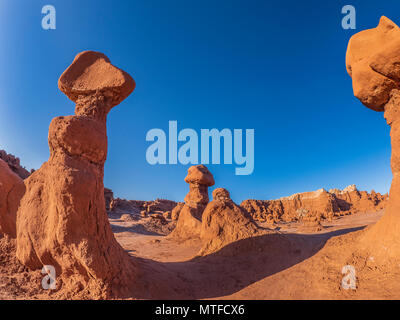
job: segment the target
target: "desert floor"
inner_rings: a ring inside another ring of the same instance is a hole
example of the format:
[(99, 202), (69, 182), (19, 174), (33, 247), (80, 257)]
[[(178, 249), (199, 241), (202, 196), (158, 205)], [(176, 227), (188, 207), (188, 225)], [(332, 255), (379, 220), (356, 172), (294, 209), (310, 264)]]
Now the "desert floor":
[[(260, 224), (260, 228), (265, 228), (266, 234), (236, 242), (228, 245), (214, 253), (206, 256), (196, 256), (201, 246), (200, 241), (194, 240), (180, 243), (167, 237), (174, 223), (162, 224), (154, 218), (143, 218), (121, 219), (121, 214), (109, 214), (112, 229), (118, 241), (130, 255), (140, 261), (143, 271), (143, 277), (154, 277), (154, 281), (162, 281), (164, 285), (173, 287), (176, 293), (174, 297), (164, 296), (162, 292), (153, 297), (160, 299), (331, 299), (385, 299), (398, 297), (400, 289), (395, 278), (400, 279), (400, 274), (396, 270), (392, 271), (389, 277), (381, 277), (383, 271), (375, 268), (373, 257), (359, 255), (348, 251), (349, 244), (355, 240), (366, 226), (373, 224), (383, 215), (383, 210), (375, 212), (361, 213), (336, 218), (331, 222), (322, 221), (324, 229), (314, 233), (300, 233), (300, 223), (280, 223), (275, 230), (269, 230), (267, 225)], [(28, 272), (15, 260), (14, 247), (8, 243), (0, 240), (0, 284), (0, 299), (43, 299), (62, 298), (41, 289), (40, 283), (43, 276), (39, 272)], [(342, 277), (342, 267), (347, 264), (355, 265), (357, 273), (357, 290), (344, 290), (341, 285)], [(145, 299), (150, 297), (138, 297)]]
[[(327, 280), (327, 284), (321, 283), (321, 290), (316, 290), (318, 278), (310, 277), (310, 283), (307, 278), (310, 272), (320, 276), (325, 270), (314, 270), (303, 263), (319, 252), (330, 238), (344, 234), (355, 235), (367, 226), (375, 223), (385, 213), (381, 210), (376, 212), (354, 214), (335, 218), (332, 222), (322, 222), (324, 230), (314, 233), (302, 233), (300, 223), (280, 223), (270, 234), (250, 239), (242, 240), (229, 245), (217, 252), (205, 257), (195, 257), (201, 246), (200, 241), (188, 241), (181, 244), (169, 239), (151, 223), (151, 217), (140, 221), (126, 222), (119, 220), (118, 216), (110, 217), (110, 221), (117, 240), (132, 256), (141, 258), (152, 263), (157, 263), (161, 264), (187, 284), (190, 289), (190, 298), (201, 299), (272, 299), (289, 298), (302, 299), (357, 298), (351, 290), (342, 290), (341, 285), (342, 273), (340, 263), (336, 270), (329, 269), (325, 279), (322, 274), (322, 281)], [(333, 256), (341, 253), (340, 245), (334, 244)], [(377, 297), (368, 293), (359, 298)], [(260, 222), (259, 226), (268, 229), (268, 225)], [(318, 258), (317, 269), (322, 260)]]

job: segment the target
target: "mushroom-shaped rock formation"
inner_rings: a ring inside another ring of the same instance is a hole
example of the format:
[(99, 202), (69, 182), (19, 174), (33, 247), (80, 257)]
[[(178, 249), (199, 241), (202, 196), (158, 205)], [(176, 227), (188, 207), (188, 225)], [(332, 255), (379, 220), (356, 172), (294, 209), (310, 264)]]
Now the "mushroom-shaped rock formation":
[(135, 278), (136, 268), (128, 255), (117, 242), (111, 230), (105, 208), (103, 176), (107, 152), (106, 117), (111, 108), (118, 104), (134, 90), (135, 84), (133, 80), (128, 74), (113, 66), (105, 55), (97, 52), (87, 51), (77, 55), (71, 66), (64, 72), (59, 81), (59, 87), (76, 105), (75, 116), (56, 117), (51, 123), (48, 136), (50, 151), (50, 158), (42, 167), (25, 180), (26, 192), (21, 201), (17, 216), (17, 257), (23, 264), (31, 269), (40, 269), (45, 265), (53, 265), (57, 273), (57, 281), (64, 290), (78, 291), (86, 288), (93, 294), (97, 291), (102, 295), (122, 295), (128, 292), (131, 281)]
[(22, 179), (15, 173), (11, 170), (7, 163), (0, 159), (0, 235), (5, 234), (13, 238), (17, 237), (16, 236), (16, 215), (19, 204), (22, 197), (25, 191), (25, 187)]
[(204, 211), (203, 216), (201, 230), (201, 238), (203, 245), (198, 255), (206, 255), (216, 251), (233, 242), (243, 239), (251, 237), (257, 234), (258, 230), (257, 226), (252, 220), (249, 214), (242, 208), (238, 206), (231, 200), (229, 192), (223, 188), (216, 188), (213, 193), (213, 200), (209, 203)]
[(105, 119), (111, 108), (119, 104), (132, 93), (135, 87), (135, 82), (129, 74), (112, 65), (109, 59), (102, 53), (90, 51), (85, 51), (77, 55), (72, 63), (64, 72), (61, 76), (58, 83), (59, 89), (71, 99), (76, 105), (75, 115), (89, 115), (95, 118), (100, 118)]
[(400, 89), (400, 28), (386, 17), (382, 17), (376, 28), (359, 32), (350, 39), (347, 51), (346, 62), (348, 73), (352, 76), (354, 95), (366, 106), (377, 111), (384, 111), (384, 116), (391, 127), (391, 136), (392, 150), (391, 165), (393, 176), (388, 202), (384, 216), (374, 225), (366, 230), (360, 239), (363, 247), (381, 261), (391, 257), (400, 259)]
[(213, 186), (215, 182), (213, 177), (205, 165), (197, 165), (189, 168), (188, 173), (185, 179), (185, 182), (189, 183), (189, 192), (185, 198), (185, 204), (180, 212), (176, 227), (170, 235), (170, 237), (182, 240), (187, 240), (193, 238), (198, 238), (200, 235), (202, 216), (203, 212), (209, 201), (208, 191), (208, 187)]

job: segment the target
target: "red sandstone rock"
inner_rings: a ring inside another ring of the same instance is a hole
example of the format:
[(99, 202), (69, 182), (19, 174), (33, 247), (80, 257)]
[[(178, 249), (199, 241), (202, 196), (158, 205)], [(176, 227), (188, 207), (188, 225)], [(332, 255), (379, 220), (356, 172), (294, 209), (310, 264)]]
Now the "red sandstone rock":
[(365, 191), (358, 191), (354, 184), (342, 190), (337, 189), (333, 189), (328, 192), (322, 189), (312, 192), (299, 193), (294, 195), (276, 200), (246, 200), (242, 202), (241, 206), (252, 215), (253, 219), (263, 221), (272, 219), (276, 222), (281, 221), (295, 221), (300, 220), (299, 211), (304, 210), (321, 214), (322, 218), (327, 219), (331, 219), (336, 215), (342, 215), (350, 211), (355, 212), (364, 212), (382, 209), (386, 203), (387, 197), (374, 192), (370, 194)]
[(76, 115), (54, 118), (50, 125), (49, 132), (50, 159), (42, 167), (25, 180), (26, 192), (21, 201), (17, 216), (17, 257), (23, 264), (31, 269), (40, 269), (45, 265), (54, 265), (63, 287), (72, 290), (85, 287), (103, 291), (108, 295), (123, 294), (128, 291), (136, 273), (133, 262), (115, 239), (110, 227), (105, 208), (103, 178), (104, 164), (107, 154), (106, 116), (109, 111), (129, 95), (133, 90), (135, 85), (133, 79), (126, 73), (111, 65), (107, 57), (100, 53), (88, 51), (77, 55), (71, 66), (64, 72), (59, 81), (59, 87), (69, 98), (76, 102)]
[(173, 209), (178, 204), (174, 201), (163, 199), (157, 199), (153, 201), (128, 200), (117, 198), (113, 199), (110, 205), (110, 211), (117, 213), (125, 212), (129, 212), (133, 214), (140, 214), (141, 211), (145, 211), (147, 213), (162, 212), (162, 213), (173, 210)]
[(317, 212), (313, 211), (309, 211), (307, 209), (305, 213), (301, 218), (301, 225), (299, 229), (300, 232), (314, 233), (322, 230), (323, 228), (322, 224), (321, 223), (321, 214)]
[(204, 255), (212, 253), (233, 242), (254, 236), (257, 232), (258, 228), (251, 219), (250, 215), (242, 208), (236, 205), (230, 198), (229, 192), (223, 188), (214, 189), (213, 196), (214, 200), (209, 203), (204, 211), (203, 216), (201, 230), (201, 238), (203, 245), (198, 255)]
[(21, 199), (25, 191), (25, 187), (22, 179), (15, 173), (11, 170), (7, 163), (0, 159), (0, 234), (5, 234), (13, 238), (17, 237), (16, 236), (16, 213)]
[(391, 165), (393, 176), (388, 202), (384, 216), (373, 226), (367, 229), (363, 235), (358, 245), (365, 249), (379, 261), (386, 261), (391, 258), (398, 258), (400, 254), (400, 174), (400, 96), (400, 62), (400, 28), (387, 18), (383, 16), (376, 28), (359, 32), (350, 39), (346, 56), (346, 63), (348, 72), (353, 79), (353, 87), (355, 96), (366, 106), (377, 111), (384, 111), (384, 115), (391, 128), (391, 134), (392, 152)]
[(181, 211), (184, 206), (184, 203), (181, 202), (177, 204), (173, 209), (171, 213), (171, 219), (174, 221), (178, 220), (179, 216)]
[(111, 203), (113, 202), (114, 198), (112, 190), (107, 188), (104, 188), (104, 194), (106, 210), (108, 211), (111, 210)]
[(169, 211), (167, 211), (163, 213), (164, 220), (165, 219), (170, 219), (171, 217), (171, 212)]
[(187, 240), (191, 238), (195, 238), (200, 236), (202, 216), (204, 210), (209, 201), (208, 192), (208, 187), (214, 185), (214, 180), (212, 175), (204, 165), (198, 165), (188, 168), (188, 174), (185, 179), (185, 182), (189, 183), (189, 192), (185, 198), (185, 204), (181, 210), (179, 216), (176, 227), (170, 235), (170, 237), (182, 240)]
[[(349, 42), (346, 55), (346, 65), (348, 73), (352, 77), (354, 94), (363, 104), (372, 109), (378, 111), (384, 111), (384, 106), (389, 100), (389, 96), (391, 91), (398, 86), (397, 80), (391, 72), (397, 72), (393, 66), (396, 62), (396, 47), (398, 46), (400, 31), (396, 25), (386, 17), (382, 17), (377, 28), (362, 31), (352, 36)], [(389, 67), (392, 71), (388, 71)]]
[(0, 150), (0, 159), (7, 163), (11, 170), (15, 173), (22, 179), (26, 179), (30, 174), (30, 172), (25, 169), (25, 168), (21, 166), (20, 161), (20, 159), (10, 154), (3, 150)]

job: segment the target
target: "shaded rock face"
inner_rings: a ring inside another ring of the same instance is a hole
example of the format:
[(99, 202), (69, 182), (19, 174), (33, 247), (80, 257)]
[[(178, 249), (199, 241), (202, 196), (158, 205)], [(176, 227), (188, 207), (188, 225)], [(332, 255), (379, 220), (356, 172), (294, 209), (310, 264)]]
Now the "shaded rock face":
[(104, 194), (106, 210), (109, 211), (111, 208), (111, 203), (112, 203), (114, 199), (114, 195), (111, 189), (105, 188), (104, 189)]
[(25, 168), (21, 166), (20, 161), (20, 159), (10, 154), (3, 150), (0, 150), (0, 159), (7, 163), (11, 170), (15, 173), (22, 179), (26, 179), (30, 174), (30, 172), (25, 169)]
[(13, 238), (17, 237), (16, 236), (16, 215), (19, 204), (21, 199), (25, 192), (25, 187), (22, 179), (17, 174), (12, 171), (7, 163), (0, 159), (0, 235), (5, 234)]
[(320, 214), (323, 219), (332, 219), (333, 216), (339, 216), (351, 213), (372, 211), (384, 208), (388, 196), (373, 192), (358, 191), (355, 185), (351, 185), (342, 190), (332, 188), (329, 192), (323, 189), (312, 192), (299, 193), (294, 195), (276, 200), (246, 200), (241, 203), (242, 207), (251, 214), (254, 220), (263, 221), (271, 221), (278, 222), (283, 221), (288, 222), (301, 220), (303, 210), (317, 214)]
[(346, 57), (346, 65), (348, 73), (352, 78), (354, 95), (367, 107), (377, 111), (384, 111), (384, 116), (387, 122), (391, 127), (391, 138), (392, 150), (391, 165), (393, 176), (389, 197), (384, 216), (373, 226), (366, 230), (360, 242), (376, 257), (380, 257), (384, 260), (391, 257), (399, 259), (400, 250), (400, 121), (400, 37), (400, 28), (386, 17), (382, 17), (377, 27), (357, 33), (349, 41)]
[(72, 100), (76, 103), (75, 115), (58, 117), (51, 121), (48, 138), (50, 150), (50, 158), (42, 167), (25, 180), (26, 192), (21, 201), (17, 216), (17, 257), (23, 264), (31, 269), (40, 269), (45, 265), (53, 265), (64, 288), (72, 291), (86, 288), (92, 292), (100, 289), (107, 294), (123, 294), (128, 291), (129, 284), (134, 277), (135, 271), (133, 263), (116, 240), (111, 230), (105, 208), (103, 177), (107, 151), (106, 116), (110, 110), (124, 99), (134, 90), (135, 84), (133, 80), (128, 74), (112, 65), (107, 57), (100, 53), (88, 51), (78, 54), (69, 68), (64, 72), (59, 81), (59, 88)]
[(176, 238), (182, 240), (186, 240), (192, 238), (196, 238), (200, 236), (202, 216), (203, 212), (209, 201), (208, 191), (208, 187), (213, 186), (215, 182), (212, 175), (204, 165), (197, 165), (189, 168), (188, 170), (188, 174), (185, 179), (185, 182), (189, 183), (189, 192), (186, 196), (184, 205), (179, 212), (179, 216), (176, 227), (170, 235), (170, 237)]
[(139, 215), (141, 212), (145, 212), (145, 214), (154, 214), (159, 213), (163, 214), (171, 211), (176, 207), (177, 203), (174, 201), (163, 199), (157, 199), (152, 201), (129, 200), (117, 198), (111, 201), (109, 212), (114, 213), (120, 213), (127, 212), (133, 214)]
[(173, 221), (177, 221), (179, 217), (181, 211), (185, 204), (183, 202), (179, 202), (173, 209), (171, 212), (171, 218)]
[(258, 229), (248, 213), (242, 208), (235, 204), (230, 198), (229, 192), (223, 188), (218, 188), (213, 191), (213, 200), (209, 203), (204, 211), (203, 216), (200, 235), (203, 245), (198, 255), (206, 255), (219, 250), (230, 243), (243, 239), (251, 237), (257, 234)]

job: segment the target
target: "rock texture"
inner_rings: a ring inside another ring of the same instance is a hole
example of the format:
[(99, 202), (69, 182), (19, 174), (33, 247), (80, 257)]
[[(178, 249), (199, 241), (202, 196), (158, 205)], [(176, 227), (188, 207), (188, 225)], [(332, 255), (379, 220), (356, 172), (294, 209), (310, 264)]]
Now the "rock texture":
[(81, 290), (100, 291), (107, 295), (122, 295), (127, 292), (136, 272), (133, 262), (114, 238), (105, 209), (103, 178), (104, 166), (107, 154), (106, 116), (109, 111), (123, 100), (134, 90), (135, 82), (128, 74), (112, 65), (104, 54), (91, 51), (79, 53), (59, 79), (59, 89), (76, 103), (75, 116), (64, 116), (53, 119), (50, 125), (48, 139), (50, 150), (50, 158), (42, 167), (25, 180), (26, 192), (21, 201), (17, 216), (17, 256), (21, 263), (31, 269), (40, 269), (45, 265), (53, 265), (56, 269), (60, 286), (72, 292)]
[(105, 188), (104, 189), (104, 194), (106, 210), (109, 211), (111, 208), (111, 203), (112, 203), (114, 199), (114, 195), (111, 189)]
[(5, 234), (12, 238), (16, 238), (16, 215), (19, 204), (21, 199), (25, 192), (25, 187), (22, 178), (12, 171), (7, 163), (0, 159), (0, 235)]
[(301, 225), (299, 229), (300, 232), (313, 233), (321, 231), (323, 227), (321, 223), (321, 214), (317, 212), (305, 210), (305, 211), (301, 218)]
[(359, 245), (372, 254), (379, 261), (386, 261), (391, 258), (399, 259), (400, 255), (400, 137), (400, 42), (400, 28), (386, 17), (382, 17), (377, 27), (357, 33), (349, 41), (346, 57), (346, 65), (348, 73), (352, 78), (354, 95), (367, 107), (377, 111), (384, 111), (384, 116), (391, 129), (391, 138), (392, 150), (391, 165), (393, 176), (388, 202), (384, 216), (373, 226), (366, 231), (361, 238)]
[(7, 163), (11, 170), (15, 173), (22, 179), (26, 179), (30, 174), (30, 172), (23, 167), (22, 167), (20, 163), (20, 159), (11, 154), (9, 154), (4, 150), (0, 150), (0, 159)]
[(127, 212), (138, 215), (143, 211), (147, 214), (160, 213), (164, 214), (165, 212), (172, 211), (178, 204), (174, 201), (163, 199), (157, 199), (153, 201), (128, 200), (118, 198), (111, 200), (110, 207), (110, 213), (118, 213)]
[(186, 203), (180, 202), (173, 208), (173, 209), (171, 213), (171, 218), (173, 221), (177, 221), (179, 217), (181, 211), (185, 204)]
[(186, 240), (200, 236), (202, 216), (203, 212), (209, 201), (208, 191), (208, 187), (213, 186), (215, 182), (213, 177), (205, 165), (197, 165), (189, 168), (185, 180), (189, 185), (190, 190), (189, 191), (185, 198), (185, 203), (180, 212), (176, 227), (170, 235), (170, 237), (182, 240)]
[(324, 189), (320, 189), (313, 192), (298, 193), (288, 197), (284, 197), (277, 200), (246, 200), (241, 203), (242, 207), (251, 214), (254, 220), (275, 222), (286, 221), (284, 222), (297, 221), (301, 221), (303, 211), (311, 213), (320, 214), (322, 219), (332, 219), (333, 216), (345, 215), (351, 213), (364, 212), (381, 209), (386, 205), (387, 195), (382, 195), (373, 191), (369, 193), (365, 191), (358, 191), (355, 185), (351, 185), (342, 190), (332, 188), (329, 192)]
[(218, 188), (213, 191), (213, 200), (209, 203), (204, 211), (202, 219), (201, 232), (200, 236), (203, 243), (203, 245), (198, 255), (206, 255), (214, 252), (231, 243), (257, 235), (258, 229), (248, 213), (242, 208), (237, 205), (231, 200), (229, 192), (223, 188)]

